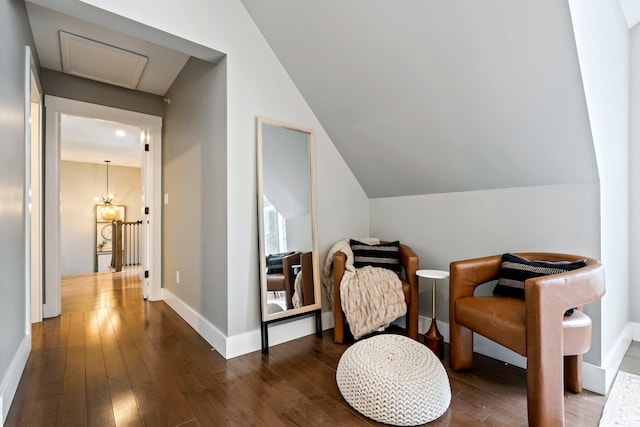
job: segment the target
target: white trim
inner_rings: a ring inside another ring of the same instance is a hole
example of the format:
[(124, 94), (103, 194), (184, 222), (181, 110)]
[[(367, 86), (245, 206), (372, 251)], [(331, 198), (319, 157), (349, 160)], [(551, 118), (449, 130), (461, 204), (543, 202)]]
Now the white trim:
[(149, 246), (147, 249), (147, 253), (149, 264), (149, 277), (148, 287), (149, 291), (148, 300), (155, 301), (162, 299), (162, 242), (162, 214), (163, 210), (162, 179), (162, 119), (158, 117), (160, 121), (157, 125), (149, 128), (149, 143), (150, 145), (148, 169), (148, 193), (150, 196), (148, 201), (150, 209), (149, 217), (150, 225)]
[(632, 340), (635, 341), (640, 342), (640, 323), (636, 322), (631, 322), (632, 327)]
[[(25, 147), (25, 192), (24, 196), (25, 216), (25, 270), (26, 312), (26, 334), (31, 336), (31, 323), (42, 322), (42, 267), (43, 262), (41, 252), (43, 238), (42, 213), (42, 193), (41, 176), (43, 170), (42, 157), (42, 129), (43, 97), (38, 72), (30, 46), (25, 46), (25, 53)], [(33, 104), (37, 104), (37, 114), (33, 114)]]
[(19, 384), (21, 376), (25, 368), (31, 349), (31, 335), (25, 335), (10, 365), (6, 375), (0, 384), (0, 424), (3, 425), (6, 420), (7, 415)]
[[(608, 388), (608, 385), (606, 388), (606, 370), (603, 368), (583, 361), (583, 388), (598, 394), (605, 395)], [(614, 374), (615, 377), (615, 371)]]
[(632, 322), (629, 322), (623, 329), (610, 350), (605, 356), (602, 364), (604, 372), (604, 382), (597, 392), (602, 393), (608, 391), (612, 384), (616, 374), (621, 364), (625, 354), (629, 347), (632, 340), (638, 340), (640, 337), (640, 324)]
[(227, 337), (199, 313), (167, 289), (164, 287), (163, 292), (164, 301), (181, 317), (218, 352), (227, 359), (226, 353)]
[[(280, 322), (268, 325), (269, 343), (270, 347), (306, 336), (315, 334), (315, 315), (300, 318), (284, 319)], [(261, 349), (261, 331), (258, 329), (244, 333), (232, 336), (227, 339), (227, 359), (235, 357)], [(334, 325), (333, 312), (329, 311), (322, 313), (322, 330), (332, 329)]]
[(331, 311), (326, 311), (322, 313), (322, 330), (326, 330), (334, 328), (334, 319), (333, 312)]

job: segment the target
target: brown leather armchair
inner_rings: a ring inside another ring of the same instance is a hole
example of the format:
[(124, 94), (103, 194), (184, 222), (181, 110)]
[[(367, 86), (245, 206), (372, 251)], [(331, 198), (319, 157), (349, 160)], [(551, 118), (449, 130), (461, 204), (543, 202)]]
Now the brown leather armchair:
[[(408, 337), (417, 340), (418, 338), (418, 280), (416, 275), (419, 265), (419, 261), (418, 257), (410, 247), (401, 243), (399, 249), (400, 257), (400, 261), (404, 269), (405, 277), (401, 278), (403, 291), (407, 305), (406, 324), (406, 332)], [(333, 302), (334, 324), (334, 342), (339, 343), (343, 343), (345, 339), (345, 316), (342, 308), (340, 297), (340, 284), (345, 271), (346, 255), (340, 251), (334, 254), (333, 270), (334, 284)]]
[[(501, 255), (455, 262), (450, 264), (450, 367), (454, 370), (468, 369), (472, 367), (474, 331), (518, 353), (527, 358), (527, 394), (529, 426), (564, 426), (563, 355), (564, 359), (564, 379), (566, 388), (576, 393), (582, 391), (582, 355), (590, 348), (592, 327), (590, 318), (581, 311), (581, 305), (601, 299), (605, 292), (604, 267), (595, 259), (562, 254), (540, 253), (523, 253), (518, 255), (530, 259), (550, 261), (575, 261), (579, 259), (587, 259), (587, 266), (573, 271), (529, 279), (525, 283), (525, 300), (500, 296), (474, 296), (474, 291), (478, 285), (497, 279), (501, 268)], [(565, 317), (564, 312), (573, 307), (578, 307), (571, 316)]]
[(293, 309), (292, 299), (294, 288), (295, 277), (293, 269), (293, 265), (300, 265), (300, 252), (295, 253), (282, 258), (283, 273), (272, 273), (266, 275), (267, 281), (267, 291), (273, 292), (285, 291), (285, 296), (287, 309)]

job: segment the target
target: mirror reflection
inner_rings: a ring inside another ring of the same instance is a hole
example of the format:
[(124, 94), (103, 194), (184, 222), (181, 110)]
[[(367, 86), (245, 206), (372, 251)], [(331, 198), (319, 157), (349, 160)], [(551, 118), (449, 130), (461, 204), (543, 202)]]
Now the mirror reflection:
[(314, 214), (312, 166), (313, 159), (312, 132), (302, 128), (265, 119), (258, 119), (258, 147), (259, 179), (261, 251), (262, 306), (263, 321), (306, 311), (320, 307), (315, 298), (319, 293), (316, 287), (317, 258), (315, 249), (314, 234), (315, 227)]

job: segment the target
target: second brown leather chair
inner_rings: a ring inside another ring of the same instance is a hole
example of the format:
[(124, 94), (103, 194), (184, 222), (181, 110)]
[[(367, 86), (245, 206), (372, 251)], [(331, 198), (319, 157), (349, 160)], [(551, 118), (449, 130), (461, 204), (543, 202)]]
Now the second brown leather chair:
[(605, 292), (604, 268), (596, 259), (571, 255), (544, 253), (516, 254), (528, 259), (550, 261), (574, 261), (586, 258), (587, 266), (573, 271), (533, 278), (526, 280), (524, 300), (499, 296), (474, 296), (474, 290), (481, 284), (498, 279), (501, 267), (502, 255), (454, 262), (450, 265), (450, 366), (453, 370), (470, 369), (473, 362), (473, 331), (480, 334), (514, 351), (527, 358), (527, 400), (529, 426), (564, 426), (563, 358), (565, 385), (570, 391), (578, 392), (582, 391), (582, 355), (591, 347), (591, 319), (578, 309), (569, 317), (563, 317), (566, 310), (601, 299)]

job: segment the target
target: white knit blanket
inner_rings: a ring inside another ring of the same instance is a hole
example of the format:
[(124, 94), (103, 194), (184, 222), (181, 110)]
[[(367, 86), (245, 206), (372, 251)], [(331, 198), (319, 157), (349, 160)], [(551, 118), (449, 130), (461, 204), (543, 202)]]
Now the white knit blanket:
[[(387, 269), (367, 266), (359, 269), (354, 268), (354, 258), (348, 240), (343, 240), (335, 244), (329, 252), (323, 270), (323, 282), (331, 306), (333, 306), (333, 256), (337, 251), (346, 254), (345, 272), (340, 283), (340, 295), (342, 307), (355, 340), (380, 328), (386, 328), (395, 319), (406, 314), (406, 305), (401, 281), (396, 273)], [(374, 244), (379, 243), (379, 239), (367, 238), (356, 239), (368, 244)]]

